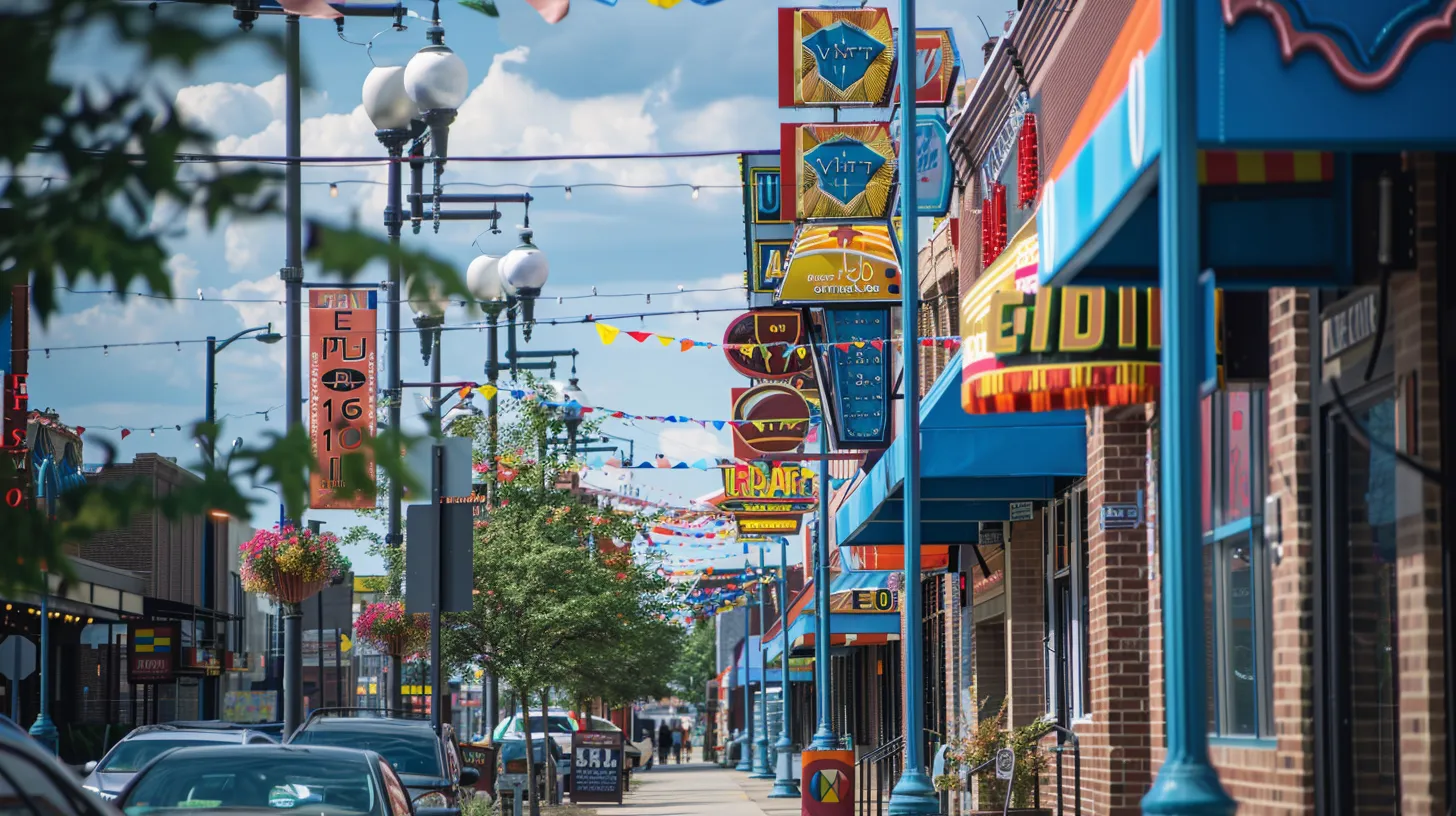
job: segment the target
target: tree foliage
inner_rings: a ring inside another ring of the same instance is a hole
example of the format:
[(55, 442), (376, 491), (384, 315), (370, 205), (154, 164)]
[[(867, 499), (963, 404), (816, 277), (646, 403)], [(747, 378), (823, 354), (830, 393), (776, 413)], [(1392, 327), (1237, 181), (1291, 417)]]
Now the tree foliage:
[[(271, 169), (213, 162), (204, 152), (211, 135), (185, 122), (156, 78), (171, 70), (185, 70), (244, 39), (277, 60), (282, 40), (262, 25), (248, 35), (218, 24), (219, 7), (130, 3), (117, 0), (33, 0), (0, 8), (0, 48), (9, 55), (10, 72), (0, 89), (0, 156), (10, 173), (0, 181), (0, 295), (27, 285), (32, 313), (43, 326), (60, 313), (60, 292), (81, 286), (172, 296), (166, 241), (171, 224), (199, 215), (207, 226), (277, 214), (280, 175)], [(0, 503), (0, 594), (41, 590), (48, 572), (70, 577), (66, 548), (126, 523), (134, 513), (153, 508), (172, 518), (216, 509), (247, 518), (248, 501), (233, 480), (274, 486), (291, 518), (299, 518), (306, 504), (309, 472), (319, 467), (304, 427), (296, 426), (241, 447), (220, 466), (197, 465), (202, 481), (160, 499), (133, 485), (84, 485), (62, 496), (55, 518), (36, 508)], [(347, 281), (388, 260), (397, 262), (419, 292), (436, 283), (446, 294), (466, 295), (465, 283), (450, 264), (418, 252), (393, 247), (375, 234), (309, 221), (306, 255), (328, 277)], [(103, 82), (72, 79), (61, 62), (63, 47), (88, 38), (110, 39), (118, 55), (138, 58), (137, 70), (110, 74)], [(369, 442), (376, 464), (390, 477), (408, 481), (399, 452), (407, 440), (393, 428)], [(15, 484), (23, 461), (0, 455), (0, 484)], [(365, 470), (363, 451), (344, 458), (344, 477), (352, 484)], [(199, 424), (190, 430), (202, 442), (221, 437), (221, 427)], [(0, 297), (0, 316), (12, 309), (10, 297)], [(109, 463), (115, 451), (107, 447), (102, 458)]]
[(706, 690), (708, 681), (716, 674), (716, 617), (697, 620), (690, 632), (683, 640), (672, 667), (671, 684), (675, 693), (680, 697), (700, 705), (706, 705)]

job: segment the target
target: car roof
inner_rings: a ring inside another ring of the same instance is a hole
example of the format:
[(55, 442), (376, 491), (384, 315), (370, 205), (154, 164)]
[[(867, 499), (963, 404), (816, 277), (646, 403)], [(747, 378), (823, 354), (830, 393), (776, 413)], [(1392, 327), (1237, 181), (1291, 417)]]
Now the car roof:
[(415, 719), (372, 717), (346, 717), (324, 716), (309, 720), (300, 730), (307, 728), (322, 728), (352, 730), (369, 730), (416, 729), (430, 731), (433, 735), (433, 727), (428, 719)]
[(175, 748), (162, 756), (184, 755), (188, 760), (206, 760), (214, 758), (218, 759), (242, 755), (253, 757), (259, 754), (275, 753), (287, 756), (299, 756), (304, 755), (338, 759), (358, 759), (367, 761), (373, 752), (352, 748), (329, 746), (268, 744), (251, 746), (232, 745), (222, 746), (202, 746)]
[(181, 738), (196, 741), (227, 743), (240, 743), (246, 738), (249, 732), (240, 730), (217, 730), (198, 728), (167, 728), (169, 729), (148, 730), (130, 733), (124, 737), (122, 741), (153, 740), (171, 740)]

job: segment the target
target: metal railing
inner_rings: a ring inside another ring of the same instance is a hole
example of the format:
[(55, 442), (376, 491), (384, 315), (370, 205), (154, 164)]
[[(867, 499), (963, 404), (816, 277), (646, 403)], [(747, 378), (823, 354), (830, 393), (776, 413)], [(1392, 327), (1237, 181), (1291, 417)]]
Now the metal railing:
[(857, 816), (885, 816), (889, 795), (899, 777), (903, 764), (905, 741), (902, 736), (873, 750), (858, 759), (855, 778), (857, 804), (856, 811)]
[[(1056, 777), (1057, 815), (1061, 816), (1065, 813), (1064, 768), (1064, 756), (1068, 749), (1068, 742), (1073, 756), (1073, 816), (1081, 816), (1081, 776), (1079, 743), (1077, 735), (1073, 731), (1054, 724), (1050, 724), (1036, 735), (1037, 739), (1056, 732), (1058, 739), (1057, 745), (1049, 750), (1055, 755), (1056, 767)], [(1002, 814), (1009, 813), (1014, 791), (1015, 753), (1012, 749), (1002, 747), (990, 759), (964, 772), (964, 782), (969, 792), (969, 778), (990, 770), (995, 772), (995, 777), (1007, 784)], [(1041, 785), (1040, 780), (1033, 788), (1033, 808), (1040, 808)]]

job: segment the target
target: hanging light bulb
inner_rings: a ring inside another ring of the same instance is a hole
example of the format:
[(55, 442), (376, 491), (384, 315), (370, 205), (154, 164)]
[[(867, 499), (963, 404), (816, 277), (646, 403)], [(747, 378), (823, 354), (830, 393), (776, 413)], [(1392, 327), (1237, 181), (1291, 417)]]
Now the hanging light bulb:
[(329, 193), (331, 198), (337, 198), (339, 194), (339, 189), (337, 183), (330, 182), (329, 187)]
[(566, 200), (571, 201), (573, 193), (571, 186), (566, 186), (564, 190), (564, 195)]
[(695, 201), (699, 199), (700, 193), (700, 189), (696, 186), (692, 186), (692, 199)]
[(154, 438), (155, 436), (155, 429), (150, 429), (150, 436)]

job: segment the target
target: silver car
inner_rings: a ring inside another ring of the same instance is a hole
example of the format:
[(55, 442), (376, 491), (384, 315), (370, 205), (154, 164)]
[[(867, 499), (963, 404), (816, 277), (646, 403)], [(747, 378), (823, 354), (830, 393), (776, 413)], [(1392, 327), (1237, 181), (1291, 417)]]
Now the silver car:
[(214, 745), (234, 745), (275, 744), (275, 740), (262, 731), (227, 723), (178, 723), (140, 726), (129, 733), (99, 760), (86, 763), (83, 770), (86, 775), (82, 786), (106, 800), (114, 800), (126, 783), (151, 760), (172, 748)]

